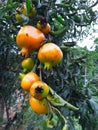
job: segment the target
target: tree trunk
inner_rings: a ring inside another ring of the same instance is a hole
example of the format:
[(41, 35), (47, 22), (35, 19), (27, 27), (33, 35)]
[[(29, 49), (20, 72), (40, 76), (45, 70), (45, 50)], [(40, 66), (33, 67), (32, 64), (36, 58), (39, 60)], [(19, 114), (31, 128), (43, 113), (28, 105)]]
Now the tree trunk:
[(4, 110), (4, 101), (2, 97), (0, 99), (0, 126), (1, 126), (3, 122)]

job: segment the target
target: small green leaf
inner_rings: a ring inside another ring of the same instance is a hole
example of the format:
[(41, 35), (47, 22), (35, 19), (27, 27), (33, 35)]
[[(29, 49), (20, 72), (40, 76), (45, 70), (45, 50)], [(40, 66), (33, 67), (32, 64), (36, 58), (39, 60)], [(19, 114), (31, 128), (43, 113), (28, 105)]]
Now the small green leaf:
[(59, 36), (65, 35), (65, 34), (68, 29), (65, 27), (60, 30), (56, 31), (51, 31), (50, 33), (52, 34), (50, 35)]

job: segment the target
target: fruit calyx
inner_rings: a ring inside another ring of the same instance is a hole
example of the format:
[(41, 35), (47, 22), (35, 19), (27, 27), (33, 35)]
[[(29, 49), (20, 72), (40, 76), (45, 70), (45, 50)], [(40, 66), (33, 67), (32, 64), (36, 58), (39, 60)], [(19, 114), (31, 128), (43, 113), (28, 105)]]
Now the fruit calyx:
[(28, 57), (29, 51), (26, 47), (23, 47), (20, 53), (20, 56), (24, 57)]
[(35, 91), (37, 94), (41, 94), (43, 91), (43, 90), (42, 86), (37, 86), (37, 89), (36, 87)]
[(25, 74), (23, 73), (19, 73), (19, 79), (23, 80), (22, 79), (24, 78)]
[(44, 65), (44, 69), (48, 70), (52, 68), (52, 64), (49, 62), (45, 62)]

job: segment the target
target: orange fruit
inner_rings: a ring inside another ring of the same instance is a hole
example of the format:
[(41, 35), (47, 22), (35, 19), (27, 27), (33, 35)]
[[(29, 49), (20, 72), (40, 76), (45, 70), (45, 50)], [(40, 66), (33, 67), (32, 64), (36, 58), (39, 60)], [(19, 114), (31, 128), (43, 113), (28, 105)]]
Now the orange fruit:
[(42, 46), (40, 48), (38, 52), (38, 58), (40, 62), (44, 64), (44, 68), (46, 69), (50, 69), (51, 68), (59, 63), (60, 63), (61, 59), (62, 61), (63, 56), (62, 49), (61, 51), (60, 47), (53, 43), (47, 43)]
[(49, 92), (49, 87), (45, 82), (39, 81), (35, 81), (37, 82), (34, 82), (30, 88), (30, 93), (33, 97), (38, 99), (41, 100), (46, 97), (47, 97), (47, 96)]
[(23, 56), (27, 57), (28, 55), (29, 54), (33, 51), (37, 49), (41, 46), (41, 43), (45, 40), (45, 36), (44, 35), (41, 31), (34, 27), (29, 25), (26, 25), (22, 27), (16, 36), (16, 42), (18, 46), (21, 50), (21, 56)]
[(37, 99), (32, 96), (30, 96), (29, 101), (31, 107), (33, 111), (39, 114), (47, 114), (48, 112), (48, 104), (46, 100), (47, 99), (39, 100)]
[(34, 72), (30, 72), (26, 74), (21, 81), (21, 86), (24, 90), (29, 91), (32, 84), (35, 82), (40, 80), (39, 76), (35, 73)]

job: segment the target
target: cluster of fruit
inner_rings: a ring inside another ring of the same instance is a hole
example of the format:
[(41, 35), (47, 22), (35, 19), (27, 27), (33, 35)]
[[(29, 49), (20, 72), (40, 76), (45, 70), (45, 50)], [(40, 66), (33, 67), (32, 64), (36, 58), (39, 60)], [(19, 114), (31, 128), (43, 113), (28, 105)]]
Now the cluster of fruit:
[[(37, 12), (37, 10), (34, 5), (32, 5), (29, 12), (28, 11), (26, 5), (26, 4), (24, 1), (22, 4), (19, 5), (21, 6), (16, 9), (16, 15), (15, 16), (17, 21), (20, 23), (24, 22), (25, 18), (34, 18), (36, 16)], [(46, 22), (46, 19), (40, 18), (42, 19), (38, 21), (36, 25), (38, 29), (42, 31), (44, 34), (48, 34), (49, 33), (51, 28), (49, 23)]]
[(37, 57), (40, 63), (44, 65), (44, 70), (46, 69), (50, 69), (54, 66), (58, 64), (62, 60), (63, 56), (62, 50), (61, 50), (59, 46), (54, 43), (50, 42), (49, 43), (45, 43), (46, 39), (46, 35), (50, 32), (50, 27), (49, 23), (47, 23), (43, 26), (41, 26), (40, 20), (37, 24), (37, 27), (35, 27), (31, 25), (26, 25), (22, 27), (21, 28), (16, 36), (16, 42), (18, 46), (21, 50), (20, 55), (25, 58), (22, 62), (22, 66), (24, 70), (25, 73), (20, 75), (21, 79), (21, 86), (24, 90), (28, 91), (30, 95), (29, 100), (30, 106), (32, 107), (33, 111), (40, 114), (44, 114), (48, 113), (49, 109), (49, 103), (47, 97), (49, 93), (50, 89), (50, 87), (44, 82), (42, 80), (36, 73), (32, 71), (34, 66), (35, 66), (33, 59), (28, 55), (34, 51), (38, 52), (37, 53)]
[[(45, 82), (41, 81), (39, 76), (35, 73), (31, 71), (32, 72), (28, 72), (27, 74), (22, 75), (21, 86), (22, 88), (30, 93), (29, 101), (31, 108), (32, 106), (33, 111), (40, 114), (44, 114), (48, 112), (48, 104), (46, 100), (46, 98), (49, 92), (49, 87)], [(26, 58), (28, 59), (24, 59), (27, 60), (32, 59), (30, 58)]]

